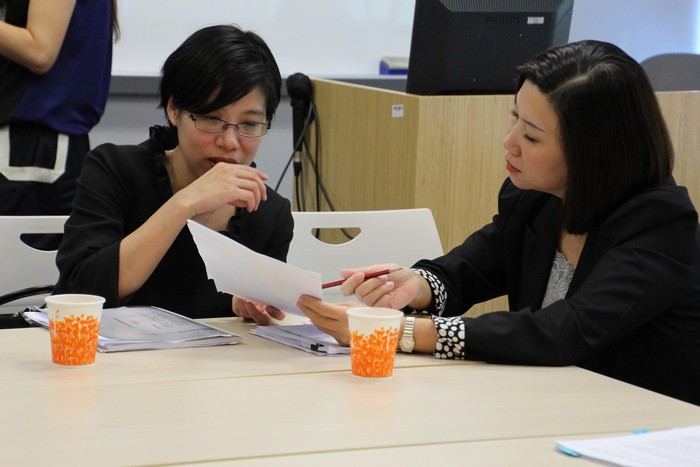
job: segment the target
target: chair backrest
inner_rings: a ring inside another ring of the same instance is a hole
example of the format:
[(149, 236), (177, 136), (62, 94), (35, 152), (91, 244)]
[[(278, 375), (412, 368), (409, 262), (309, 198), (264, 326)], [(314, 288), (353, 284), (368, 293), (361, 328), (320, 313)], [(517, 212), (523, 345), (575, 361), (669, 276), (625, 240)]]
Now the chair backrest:
[(684, 53), (667, 53), (653, 56), (642, 61), (641, 64), (648, 76), (655, 91), (677, 91), (700, 90), (700, 54)]
[[(321, 273), (323, 282), (330, 282), (341, 278), (339, 271), (343, 268), (366, 266), (379, 263), (392, 262), (405, 266), (410, 266), (420, 259), (431, 259), (444, 254), (432, 212), (425, 208), (398, 210), (327, 212), (293, 212), (294, 224), (294, 236), (288, 253), (287, 262), (305, 269)], [(344, 243), (336, 244), (327, 243), (316, 238), (314, 229), (359, 229), (359, 233), (352, 239)], [(337, 287), (324, 290), (324, 296), (340, 295)]]
[[(0, 295), (35, 286), (54, 284), (58, 278), (58, 270), (55, 263), (56, 251), (49, 251), (39, 250), (28, 245), (20, 238), (24, 234), (62, 234), (67, 216), (0, 216)], [(0, 307), (0, 313), (7, 313), (31, 305), (42, 304), (42, 299), (31, 297), (14, 302), (11, 306)]]

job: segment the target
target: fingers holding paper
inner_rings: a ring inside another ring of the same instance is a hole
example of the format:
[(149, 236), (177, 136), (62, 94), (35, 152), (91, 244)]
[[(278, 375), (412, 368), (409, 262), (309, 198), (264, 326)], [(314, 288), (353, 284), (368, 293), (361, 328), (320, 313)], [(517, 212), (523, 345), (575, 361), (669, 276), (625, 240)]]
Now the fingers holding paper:
[(232, 302), (233, 311), (236, 315), (244, 318), (253, 320), (260, 325), (269, 325), (273, 319), (280, 320), (284, 319), (286, 313), (272, 306), (249, 300), (239, 297), (233, 297)]
[(350, 338), (347, 313), (347, 309), (353, 307), (364, 306), (362, 304), (355, 302), (332, 303), (323, 301), (317, 298), (306, 295), (302, 295), (297, 303), (297, 305), (311, 320), (316, 326), (324, 332), (332, 336), (342, 345), (349, 346)]

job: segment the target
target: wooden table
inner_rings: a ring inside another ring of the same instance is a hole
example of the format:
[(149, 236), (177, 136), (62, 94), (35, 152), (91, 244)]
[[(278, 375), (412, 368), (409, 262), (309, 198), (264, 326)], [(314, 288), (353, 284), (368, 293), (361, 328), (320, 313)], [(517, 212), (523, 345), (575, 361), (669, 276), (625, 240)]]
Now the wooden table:
[(555, 439), (625, 434), (636, 428), (663, 429), (700, 424), (700, 408), (575, 367), (553, 368), (512, 366), (438, 360), (428, 356), (398, 355), (393, 379), (382, 381), (367, 381), (350, 375), (349, 356), (319, 357), (247, 334), (250, 326), (234, 318), (207, 321), (243, 335), (243, 344), (222, 347), (98, 354), (95, 366), (67, 370), (50, 363), (49, 334), (43, 329), (2, 330), (0, 340), (0, 465), (171, 465), (175, 464), (240, 465), (385, 465), (396, 462), (406, 465), (565, 465), (587, 463), (554, 451)]

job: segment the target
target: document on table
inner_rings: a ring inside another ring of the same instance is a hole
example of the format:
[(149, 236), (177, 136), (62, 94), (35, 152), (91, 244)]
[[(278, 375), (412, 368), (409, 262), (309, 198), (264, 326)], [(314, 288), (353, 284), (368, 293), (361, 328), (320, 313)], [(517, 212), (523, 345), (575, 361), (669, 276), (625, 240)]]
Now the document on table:
[(678, 428), (661, 431), (623, 436), (598, 438), (593, 439), (556, 441), (556, 447), (567, 454), (575, 456), (583, 456), (616, 465), (629, 466), (649, 467), (680, 466), (695, 466), (700, 465), (700, 425), (683, 428)]
[(255, 252), (233, 240), (192, 220), (188, 220), (188, 226), (207, 269), (208, 277), (214, 281), (218, 290), (237, 296), (273, 306), (279, 309), (305, 317), (303, 312), (297, 308), (296, 303), (301, 295), (310, 295), (322, 299), (321, 274), (308, 271)]
[(331, 336), (325, 333), (312, 324), (300, 324), (294, 325), (254, 327), (249, 333), (261, 337), (295, 348), (317, 355), (345, 355), (349, 354), (349, 347), (342, 346)]
[[(240, 336), (193, 320), (189, 318), (160, 308), (145, 307), (124, 307), (104, 309), (101, 316), (97, 350), (101, 352), (115, 352), (119, 351), (198, 347), (234, 344), (241, 342)], [(46, 310), (37, 308), (21, 313), (29, 323), (48, 328), (49, 322)]]

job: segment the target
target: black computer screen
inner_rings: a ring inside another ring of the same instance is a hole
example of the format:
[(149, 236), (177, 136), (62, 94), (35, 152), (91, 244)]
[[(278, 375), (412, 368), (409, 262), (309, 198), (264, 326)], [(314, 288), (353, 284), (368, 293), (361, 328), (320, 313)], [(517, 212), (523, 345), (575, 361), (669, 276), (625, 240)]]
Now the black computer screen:
[(513, 93), (515, 88), (515, 66), (525, 62), (549, 47), (568, 42), (574, 0), (416, 0), (410, 51), (406, 92), (422, 95), (499, 94)]

